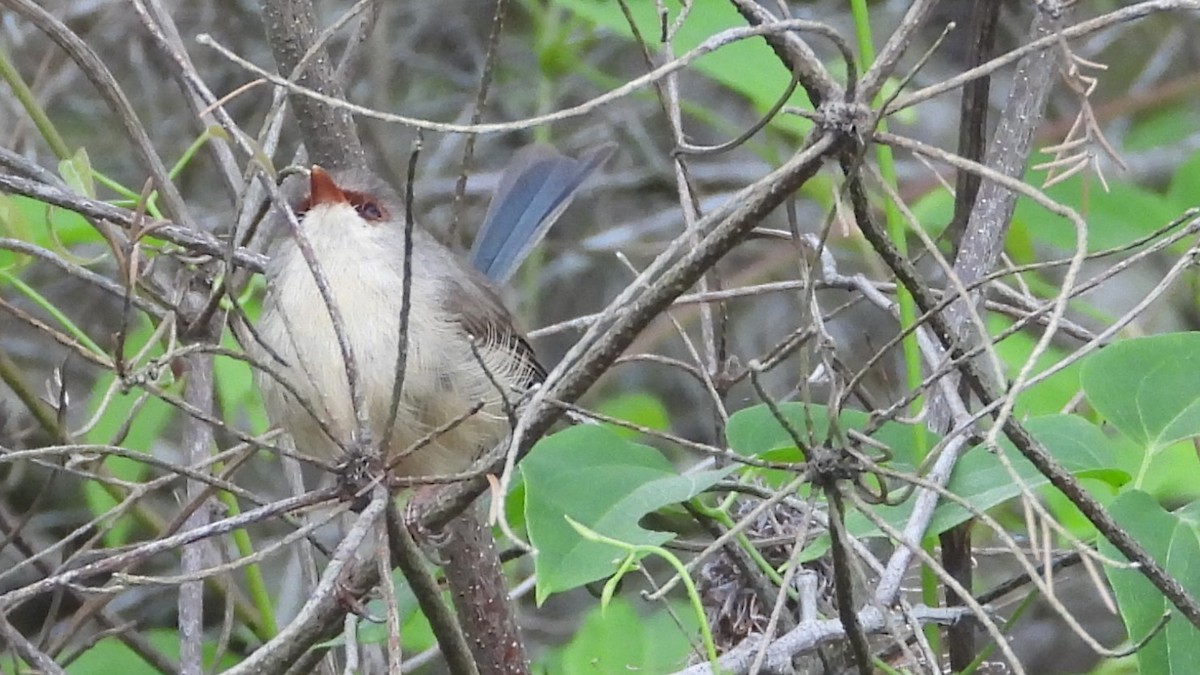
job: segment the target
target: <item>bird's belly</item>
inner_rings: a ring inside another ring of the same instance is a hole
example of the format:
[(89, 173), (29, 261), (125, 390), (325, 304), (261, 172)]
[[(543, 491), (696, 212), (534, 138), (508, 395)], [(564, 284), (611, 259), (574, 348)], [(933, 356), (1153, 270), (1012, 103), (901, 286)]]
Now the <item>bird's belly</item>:
[[(465, 470), (482, 450), (502, 440), (509, 429), (500, 393), (486, 375), (461, 329), (440, 319), (429, 310), (437, 305), (433, 290), (414, 276), (407, 334), (406, 362), (394, 427), (386, 433), (395, 390), (400, 316), (400, 273), (356, 256), (351, 260), (326, 247), (317, 258), (324, 270), (339, 270), (326, 276), (364, 395), (369, 440), (375, 446), (388, 439), (385, 455), (396, 463), (397, 474), (413, 476), (453, 473)], [(287, 390), (268, 377), (262, 380), (270, 415), (292, 435), (300, 452), (334, 458), (355, 446), (357, 425), (347, 370), (330, 315), (306, 264), (298, 255), (273, 278), (272, 294), (259, 325), (263, 339), (287, 365), (274, 364), (299, 395), (309, 401), (311, 410), (305, 410)], [(323, 431), (314, 414), (325, 420), (329, 433)]]

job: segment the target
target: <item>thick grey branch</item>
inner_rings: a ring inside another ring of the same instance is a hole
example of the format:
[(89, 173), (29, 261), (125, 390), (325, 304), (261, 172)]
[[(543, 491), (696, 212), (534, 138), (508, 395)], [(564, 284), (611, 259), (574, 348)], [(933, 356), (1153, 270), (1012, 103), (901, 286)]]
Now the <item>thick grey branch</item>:
[[(290, 98), (311, 161), (329, 168), (362, 167), (366, 164), (365, 155), (349, 112), (343, 108), (335, 108), (315, 99), (293, 93)], [(266, 35), (269, 41), (280, 72), (286, 74), (295, 71), (314, 42), (316, 31), (312, 4), (306, 0), (264, 0), (261, 5)], [(296, 77), (296, 84), (339, 100), (345, 97), (327, 53), (322, 49)]]

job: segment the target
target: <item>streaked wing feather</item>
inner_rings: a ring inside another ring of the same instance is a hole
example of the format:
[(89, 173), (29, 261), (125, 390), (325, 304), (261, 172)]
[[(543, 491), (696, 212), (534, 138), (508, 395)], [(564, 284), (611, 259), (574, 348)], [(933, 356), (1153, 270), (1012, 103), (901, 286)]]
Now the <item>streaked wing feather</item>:
[(466, 333), (481, 339), (488, 339), (495, 345), (507, 349), (511, 354), (522, 362), (529, 377), (526, 385), (543, 382), (547, 373), (538, 360), (534, 351), (526, 339), (517, 329), (511, 316), (496, 293), (475, 270), (464, 270), (465, 274), (452, 280), (457, 288), (447, 296), (447, 309), (455, 316)]

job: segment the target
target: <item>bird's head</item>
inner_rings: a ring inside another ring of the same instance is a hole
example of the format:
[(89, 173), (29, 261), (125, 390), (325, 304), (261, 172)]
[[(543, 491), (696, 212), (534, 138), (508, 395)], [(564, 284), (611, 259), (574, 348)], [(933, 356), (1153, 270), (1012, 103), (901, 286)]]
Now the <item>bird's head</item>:
[(401, 214), (400, 201), (383, 181), (369, 172), (354, 170), (327, 171), (321, 167), (314, 165), (310, 171), (308, 193), (295, 207), (295, 215), (308, 227), (342, 227), (364, 226), (375, 227), (384, 225)]

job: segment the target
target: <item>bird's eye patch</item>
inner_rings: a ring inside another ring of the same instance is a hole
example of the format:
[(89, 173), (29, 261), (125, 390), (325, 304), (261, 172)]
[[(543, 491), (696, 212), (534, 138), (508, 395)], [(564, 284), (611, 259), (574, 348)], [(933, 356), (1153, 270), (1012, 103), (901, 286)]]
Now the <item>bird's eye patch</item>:
[(359, 216), (368, 221), (377, 222), (386, 219), (386, 211), (374, 201), (367, 200), (360, 203), (351, 202)]
[[(360, 192), (354, 192), (346, 191), (346, 197), (354, 209), (358, 213), (362, 220), (373, 222), (388, 220), (388, 209), (384, 209), (378, 202)], [(298, 204), (293, 212), (298, 217), (304, 217), (312, 207), (312, 198), (308, 198)]]
[(359, 216), (370, 222), (379, 222), (385, 220), (388, 216), (387, 210), (372, 197), (363, 193), (351, 191), (345, 191), (345, 195)]
[[(342, 192), (346, 201), (352, 206), (360, 217), (369, 222), (380, 222), (386, 220), (389, 215), (388, 211), (377, 201), (372, 197), (364, 193), (346, 190)], [(311, 196), (298, 204), (293, 211), (298, 219), (303, 218), (313, 205)]]

